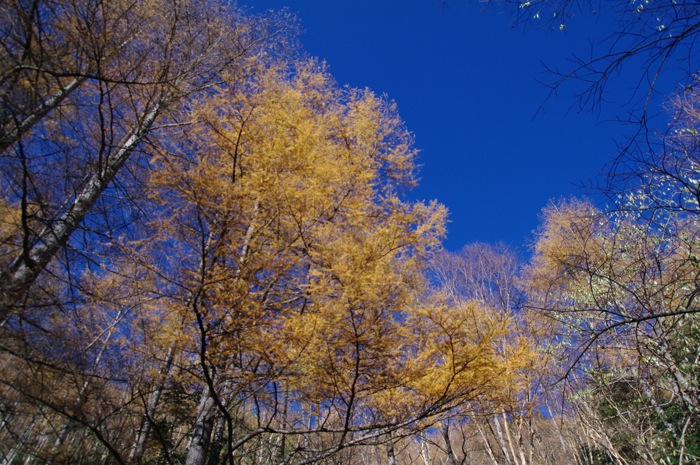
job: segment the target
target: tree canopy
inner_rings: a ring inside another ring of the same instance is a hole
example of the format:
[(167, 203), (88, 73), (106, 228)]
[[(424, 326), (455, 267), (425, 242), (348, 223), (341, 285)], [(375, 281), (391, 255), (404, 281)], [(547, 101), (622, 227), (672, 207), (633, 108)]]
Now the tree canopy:
[(294, 49), (295, 20), (284, 15), (252, 16), (218, 3), (156, 2), (40, 2), (6, 4), (2, 147), (2, 437), (3, 463), (29, 462), (60, 463), (313, 463), (336, 460), (348, 448), (368, 447), (413, 434), (456, 412), (507, 401), (517, 369), (529, 358), (527, 347), (507, 342), (509, 315), (498, 315), (482, 302), (455, 302), (431, 291), (425, 268), (444, 235), (446, 210), (438, 203), (407, 202), (404, 193), (416, 183), (413, 140), (390, 101), (367, 90), (340, 88), (320, 64), (300, 56)]
[[(285, 12), (256, 15), (220, 1), (5, 1), (0, 5), (0, 289), (0, 464), (338, 464), (489, 463), (495, 465), (691, 464), (700, 460), (698, 262), (700, 195), (697, 154), (700, 98), (690, 85), (668, 100), (671, 124), (629, 162), (624, 184), (614, 184), (609, 207), (576, 198), (552, 202), (544, 211), (528, 257), (505, 245), (471, 244), (458, 253), (442, 250), (448, 215), (441, 203), (412, 201), (407, 194), (417, 183), (416, 148), (394, 102), (367, 89), (339, 86), (322, 63), (306, 56), (297, 43), (298, 22)], [(634, 3), (607, 58), (586, 63), (574, 73), (600, 73), (592, 91), (633, 54), (648, 56), (655, 77), (678, 52), (694, 58), (695, 6)], [(524, 2), (518, 10), (567, 15), (574, 3)]]

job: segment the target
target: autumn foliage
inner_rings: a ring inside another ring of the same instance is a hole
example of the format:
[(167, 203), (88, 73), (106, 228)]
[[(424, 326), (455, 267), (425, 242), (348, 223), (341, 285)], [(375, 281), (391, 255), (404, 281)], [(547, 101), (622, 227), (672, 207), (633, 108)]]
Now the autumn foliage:
[[(419, 432), (452, 413), (469, 411), (477, 400), (507, 403), (518, 360), (526, 352), (508, 343), (509, 319), (492, 316), (482, 302), (451, 302), (432, 290), (424, 268), (444, 236), (446, 211), (439, 203), (407, 202), (404, 195), (415, 183), (415, 149), (393, 103), (366, 90), (342, 88), (314, 60), (288, 59), (294, 21), (283, 16), (252, 17), (220, 5), (150, 3), (88, 2), (62, 4), (46, 1), (31, 5), (7, 4), (7, 77), (3, 82), (3, 197), (0, 212), (2, 247), (2, 462), (89, 463), (314, 463), (342, 456), (348, 448), (368, 447)], [(52, 57), (69, 51), (72, 58), (56, 62)]]
[(633, 181), (620, 190), (611, 209), (576, 198), (546, 207), (528, 261), (505, 245), (472, 244), (457, 253), (442, 250), (448, 213), (440, 203), (409, 200), (408, 191), (417, 184), (416, 149), (393, 101), (367, 90), (338, 86), (323, 64), (303, 56), (296, 44), (296, 20), (285, 13), (252, 15), (222, 2), (165, 1), (38, 1), (0, 4), (0, 293), (0, 464), (143, 464), (480, 463), (514, 465), (695, 463), (698, 459), (698, 198), (698, 95), (691, 90), (669, 103), (676, 119), (659, 143), (664, 150), (642, 156)]

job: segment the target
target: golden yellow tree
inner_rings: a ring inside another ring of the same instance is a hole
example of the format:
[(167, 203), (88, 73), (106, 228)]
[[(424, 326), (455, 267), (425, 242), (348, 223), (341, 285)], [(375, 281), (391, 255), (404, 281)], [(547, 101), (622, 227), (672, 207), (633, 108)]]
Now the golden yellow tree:
[[(318, 461), (352, 445), (386, 441), (392, 432), (423, 427), (439, 415), (496, 386), (501, 386), (512, 376), (508, 355), (499, 351), (497, 340), (505, 331), (502, 323), (489, 320), (473, 307), (448, 311), (443, 303), (429, 295), (423, 269), (424, 261), (440, 243), (445, 213), (441, 205), (405, 202), (400, 193), (413, 184), (415, 148), (393, 105), (368, 91), (339, 88), (317, 63), (299, 62), (290, 67), (272, 67), (241, 85), (224, 85), (192, 111), (193, 125), (176, 129), (170, 146), (155, 158), (151, 186), (155, 202), (165, 205), (151, 224), (156, 239), (148, 256), (160, 256), (158, 272), (171, 291), (172, 310), (182, 317), (181, 336), (200, 399), (189, 435), (186, 464), (201, 464), (212, 451), (230, 462), (254, 451), (265, 450), (265, 459), (304, 463)], [(168, 248), (167, 257), (156, 251)]]
[[(196, 111), (201, 124), (184, 132), (176, 157), (169, 153), (157, 161), (162, 167), (153, 174), (154, 194), (170, 205), (159, 226), (164, 241), (181, 251), (173, 271), (187, 289), (181, 299), (204, 384), (200, 420), (190, 441), (190, 464), (202, 460), (216, 409), (228, 422), (229, 455), (236, 447), (231, 412), (240, 407), (231, 404), (254, 401), (258, 405), (252, 429), (261, 432), (274, 426), (279, 413), (270, 396), (280, 382), (299, 393), (328, 402), (353, 383), (312, 372), (320, 366), (311, 359), (327, 356), (333, 331), (342, 331), (331, 358), (341, 366), (334, 374), (353, 377), (338, 352), (348, 348), (348, 327), (360, 322), (378, 333), (390, 315), (405, 303), (415, 277), (417, 255), (438, 244), (444, 213), (440, 206), (409, 205), (397, 199), (396, 190), (411, 183), (413, 150), (410, 137), (390, 104), (367, 92), (340, 89), (314, 64), (300, 63), (291, 75), (288, 69), (269, 69), (261, 79), (249, 81), (245, 88), (225, 87)], [(349, 405), (345, 423), (351, 420), (354, 400), (344, 399)], [(375, 373), (383, 368), (367, 356)], [(375, 312), (374, 319), (364, 313)]]
[[(692, 395), (697, 385), (697, 370), (693, 367), (697, 356), (697, 312), (695, 308), (697, 267), (693, 252), (697, 249), (698, 225), (694, 218), (668, 210), (658, 211), (655, 198), (647, 211), (636, 210), (634, 205), (647, 204), (642, 190), (629, 196), (626, 210), (603, 213), (584, 201), (574, 200), (554, 205), (546, 209), (545, 219), (529, 274), (531, 286), (539, 292), (531, 303), (560, 322), (562, 333), (567, 335), (560, 345), (561, 356), (567, 359), (568, 378), (580, 390), (573, 405), (594, 434), (585, 449), (592, 454), (606, 454), (621, 462), (655, 463), (661, 460), (672, 460), (679, 463), (693, 463), (697, 454), (697, 443), (693, 440), (698, 417), (698, 400)], [(653, 220), (663, 218), (661, 226)]]
[[(492, 389), (496, 399), (512, 376), (511, 351), (502, 351), (506, 324), (490, 317), (477, 302), (457, 306), (429, 292), (423, 269), (427, 257), (440, 246), (446, 212), (440, 204), (405, 201), (404, 194), (414, 183), (414, 144), (393, 103), (366, 90), (339, 88), (319, 64), (303, 61), (287, 64), (274, 61), (275, 47), (264, 48), (269, 32), (288, 23), (241, 21), (235, 24), (189, 2), (175, 2), (173, 10), (156, 1), (140, 3), (123, 14), (154, 34), (128, 36), (98, 71), (128, 73), (113, 83), (108, 74), (93, 76), (88, 65), (74, 89), (45, 75), (23, 93), (67, 92), (47, 114), (23, 104), (14, 109), (17, 116), (1, 135), (15, 155), (7, 163), (21, 168), (1, 186), (13, 193), (2, 203), (3, 299), (0, 312), (13, 339), (4, 346), (3, 393), (28, 410), (18, 431), (7, 429), (4, 439), (25, 435), (39, 440), (12, 453), (47, 461), (136, 463), (160, 459), (196, 465), (224, 461), (316, 463), (352, 446), (385, 442), (428, 426), (439, 417)], [(72, 196), (51, 188), (49, 165), (38, 162), (47, 146), (59, 147)], [(92, 7), (88, 31), (99, 30), (112, 14), (109, 5), (96, 2)], [(105, 192), (125, 192), (131, 207), (105, 196)], [(87, 168), (88, 176), (80, 182), (70, 177), (71, 169)], [(24, 115), (38, 115), (31, 127), (22, 126)], [(68, 128), (84, 137), (73, 139), (61, 136)], [(57, 251), (68, 244), (67, 255), (56, 261)], [(132, 177), (117, 178), (125, 166)], [(91, 109), (104, 118), (86, 118)], [(109, 190), (117, 179), (121, 189)]]

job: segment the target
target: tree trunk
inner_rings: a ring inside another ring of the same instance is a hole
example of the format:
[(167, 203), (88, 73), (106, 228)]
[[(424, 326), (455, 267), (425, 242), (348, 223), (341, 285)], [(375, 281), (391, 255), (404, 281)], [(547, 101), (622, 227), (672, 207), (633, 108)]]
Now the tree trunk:
[(486, 450), (494, 465), (499, 465), (494, 453), (494, 452), (481, 426), (477, 423), (476, 422), (477, 428), (477, 429), (485, 445)]
[(14, 120), (4, 121), (0, 130), (0, 153), (4, 152), (20, 139), (26, 133), (39, 121), (50, 112), (59, 106), (63, 100), (67, 97), (87, 79), (84, 77), (74, 79), (67, 85), (61, 88), (54, 96), (43, 102), (33, 111), (21, 120)]
[(447, 465), (457, 465), (456, 457), (453, 450), (450, 437), (450, 433), (449, 420), (445, 420), (441, 425), (441, 431), (446, 445)]
[(557, 433), (558, 438), (566, 461), (567, 465), (572, 465), (572, 457), (570, 456), (569, 449), (566, 444), (565, 438), (563, 433), (549, 403), (550, 402), (545, 402), (550, 418), (552, 418), (552, 423)]
[(216, 425), (209, 453), (209, 457), (206, 465), (219, 465), (221, 458), (221, 454), (224, 444), (224, 437), (226, 429), (226, 420), (224, 415), (220, 412), (216, 416)]
[(35, 414), (29, 424), (24, 430), (20, 436), (21, 437), (16, 438), (15, 444), (13, 446), (0, 463), (2, 465), (9, 465), (13, 463), (16, 456), (25, 445), (25, 442), (31, 433), (37, 421), (37, 415)]
[(419, 433), (419, 444), (420, 448), (418, 451), (419, 455), (422, 459), (423, 465), (432, 465), (433, 461), (431, 455), (429, 446), (427, 445), (424, 433)]
[(105, 166), (92, 173), (79, 193), (71, 201), (65, 202), (68, 206), (51, 224), (46, 226), (33, 243), (23, 250), (0, 277), (0, 321), (3, 321), (16, 306), (18, 301), (26, 294), (36, 279), (56, 254), (67, 242), (71, 235), (91, 210), (93, 206), (135, 149), (150, 129), (165, 105), (165, 98), (160, 98), (124, 138), (114, 156), (110, 157)]
[[(515, 451), (513, 438), (512, 437), (509, 426), (509, 422), (506, 413), (503, 411), (501, 415), (503, 420), (503, 430), (505, 431), (505, 435), (513, 463), (516, 465), (518, 465), (518, 457)], [(520, 465), (526, 465), (525, 463)]]
[(389, 441), (386, 446), (387, 461), (387, 465), (396, 465), (396, 459), (395, 454), (394, 445), (393, 441)]
[(203, 394), (197, 409), (196, 419), (191, 431), (187, 449), (187, 455), (185, 465), (204, 465), (208, 454), (215, 415), (214, 414), (214, 399), (208, 388)]
[[(96, 375), (97, 371), (114, 332), (115, 328), (128, 311), (127, 309), (121, 308), (108, 330), (104, 341), (95, 359), (86, 379), (84, 380), (75, 402), (76, 405), (80, 410), (85, 402), (85, 396), (89, 387), (92, 377)], [(65, 442), (71, 427), (74, 423), (73, 419), (69, 417), (62, 427), (54, 443), (52, 450), (52, 458), (46, 460), (45, 464), (49, 465), (53, 462), (53, 457), (57, 456), (60, 448)]]
[(509, 453), (507, 444), (497, 415), (493, 415), (493, 423), (495, 427), (494, 433), (498, 441), (500, 447), (504, 456), (504, 461), (506, 465), (512, 465), (512, 461)]

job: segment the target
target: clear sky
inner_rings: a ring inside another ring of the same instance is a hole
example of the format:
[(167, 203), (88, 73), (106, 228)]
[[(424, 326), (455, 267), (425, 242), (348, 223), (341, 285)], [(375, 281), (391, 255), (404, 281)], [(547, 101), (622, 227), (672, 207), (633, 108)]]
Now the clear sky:
[(452, 1), (448, 8), (441, 8), (437, 0), (247, 0), (255, 12), (286, 7), (298, 16), (304, 29), (301, 41), (307, 53), (325, 61), (339, 84), (369, 88), (396, 101), (409, 130), (413, 132), (420, 152), (420, 187), (410, 194), (414, 199), (436, 199), (447, 206), (450, 212), (446, 248), (456, 251), (469, 242), (504, 242), (515, 247), (525, 247), (538, 223), (539, 212), (552, 199), (584, 194), (616, 153), (615, 139), (620, 139), (626, 129), (618, 123), (609, 122), (624, 113), (614, 91), (625, 88), (624, 77), (615, 83), (602, 110), (579, 112), (575, 105), (576, 84), (568, 85), (547, 101), (548, 91), (540, 82), (553, 80), (542, 64), (565, 69), (572, 55), (589, 56), (590, 42), (611, 32), (612, 14), (584, 15), (565, 25), (564, 31), (530, 24), (526, 27), (513, 27), (515, 16), (478, 2)]

